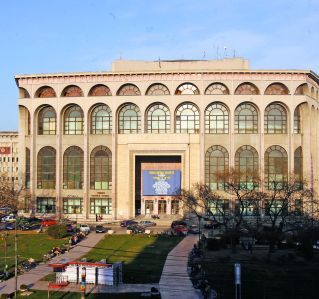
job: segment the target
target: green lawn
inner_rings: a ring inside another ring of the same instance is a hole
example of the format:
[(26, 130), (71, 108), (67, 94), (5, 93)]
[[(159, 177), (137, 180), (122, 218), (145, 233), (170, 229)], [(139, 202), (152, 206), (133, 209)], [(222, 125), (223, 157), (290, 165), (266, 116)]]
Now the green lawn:
[(124, 283), (158, 283), (160, 278), (165, 261), (168, 253), (181, 241), (182, 237), (135, 235), (106, 235), (104, 239), (99, 242), (85, 257), (90, 261), (97, 261), (104, 259), (111, 263), (120, 261), (124, 261), (123, 270), (123, 279)]
[[(51, 249), (56, 246), (60, 246), (65, 243), (67, 243), (67, 239), (53, 239), (45, 233), (39, 234), (27, 234), (18, 234), (18, 246), (19, 260), (20, 262), (27, 259), (31, 257), (36, 260), (42, 261), (43, 255)], [(14, 266), (14, 235), (10, 234), (7, 239), (7, 263), (11, 271)], [(0, 237), (0, 271), (4, 270), (5, 260), (5, 244), (4, 240)]]

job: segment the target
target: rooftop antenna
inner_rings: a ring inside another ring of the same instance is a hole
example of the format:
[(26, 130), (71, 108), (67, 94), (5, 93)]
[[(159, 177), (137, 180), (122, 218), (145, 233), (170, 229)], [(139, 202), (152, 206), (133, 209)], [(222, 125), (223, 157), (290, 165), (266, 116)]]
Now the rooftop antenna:
[(161, 68), (161, 61), (160, 57), (158, 58), (159, 68)]
[(204, 51), (203, 54), (203, 59), (206, 58), (206, 51)]
[(224, 46), (224, 57), (227, 57), (227, 46)]
[(233, 58), (237, 57), (236, 56), (236, 50), (234, 48), (233, 53)]

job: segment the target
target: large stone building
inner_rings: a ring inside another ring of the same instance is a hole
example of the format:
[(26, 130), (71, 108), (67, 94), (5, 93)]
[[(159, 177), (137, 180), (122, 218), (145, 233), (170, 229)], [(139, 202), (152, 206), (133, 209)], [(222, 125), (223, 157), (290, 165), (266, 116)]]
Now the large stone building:
[(16, 82), (19, 89), (19, 160), (25, 184), (32, 194), (31, 206), (39, 213), (55, 213), (59, 216), (82, 219), (95, 219), (96, 214), (102, 214), (104, 219), (119, 219), (144, 214), (174, 214), (181, 213), (179, 203), (171, 196), (178, 187), (188, 188), (197, 182), (207, 182), (213, 189), (220, 188), (215, 173), (235, 166), (243, 171), (251, 169), (259, 172), (265, 187), (273, 180), (282, 181), (291, 171), (309, 182), (318, 191), (318, 129), (319, 119), (318, 90), (319, 76), (309, 70), (250, 70), (246, 59), (235, 58), (213, 61), (158, 61), (154, 62), (117, 60), (113, 63), (112, 71), (105, 72), (16, 75)]

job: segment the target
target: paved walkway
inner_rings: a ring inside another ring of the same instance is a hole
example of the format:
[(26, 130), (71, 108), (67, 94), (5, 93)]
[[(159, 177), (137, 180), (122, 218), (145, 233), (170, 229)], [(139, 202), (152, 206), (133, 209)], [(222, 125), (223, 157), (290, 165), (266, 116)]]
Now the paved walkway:
[[(101, 240), (105, 236), (103, 234), (90, 233), (87, 238), (82, 241), (75, 246), (69, 252), (57, 257), (53, 258), (50, 262), (57, 262), (63, 259), (74, 260), (79, 258), (85, 254)], [(18, 290), (21, 284), (25, 284), (31, 286), (35, 284), (39, 280), (45, 276), (53, 272), (51, 267), (46, 264), (39, 264), (36, 268), (29, 271), (22, 275), (18, 276)], [(15, 281), (14, 277), (6, 281), (0, 282), (0, 294), (5, 293), (13, 293), (15, 290)]]
[(159, 287), (162, 295), (162, 299), (180, 298), (187, 299), (192, 299), (201, 298), (200, 291), (195, 289), (194, 288), (187, 272), (188, 254), (192, 250), (193, 246), (198, 240), (198, 235), (188, 235), (171, 251), (167, 257), (163, 270), (159, 284)]

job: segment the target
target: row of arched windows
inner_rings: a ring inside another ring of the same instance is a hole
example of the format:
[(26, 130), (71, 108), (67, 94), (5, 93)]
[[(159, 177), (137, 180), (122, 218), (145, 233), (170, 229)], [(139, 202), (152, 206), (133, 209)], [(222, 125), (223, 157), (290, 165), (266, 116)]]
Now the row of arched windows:
[[(234, 93), (236, 95), (259, 95), (261, 94), (257, 86), (250, 82), (244, 82), (237, 86)], [(224, 83), (216, 82), (209, 85), (204, 92), (205, 95), (230, 95), (230, 90)], [(264, 95), (288, 95), (291, 93), (285, 84), (276, 82), (269, 85), (265, 90)], [(149, 86), (146, 91), (145, 95), (150, 96), (161, 96), (170, 95), (170, 92), (167, 86), (161, 83), (156, 83)], [(194, 83), (183, 83), (176, 88), (174, 95), (199, 95), (200, 93), (199, 89)], [(121, 86), (116, 93), (117, 96), (140, 96), (142, 91), (135, 85), (130, 83)], [(87, 96), (112, 96), (111, 90), (107, 85), (99, 84), (92, 87)], [(70, 85), (64, 88), (60, 96), (63, 97), (83, 97), (84, 93), (80, 87), (76, 85)], [(51, 86), (42, 86), (36, 91), (35, 96), (37, 98), (50, 98), (57, 97), (56, 91)], [(318, 90), (315, 95), (315, 90), (312, 86), (310, 92), (307, 84), (305, 83), (297, 87), (294, 94), (297, 95), (310, 95), (314, 97), (318, 96)], [(21, 97), (26, 98), (30, 98), (29, 92), (25, 89), (21, 88)]]
[[(97, 190), (107, 190), (111, 189), (112, 183), (112, 154), (109, 148), (105, 146), (98, 146), (91, 151), (90, 158), (90, 189)], [(84, 152), (80, 147), (72, 146), (65, 150), (63, 157), (63, 189), (83, 189), (84, 162)], [(55, 189), (56, 183), (56, 151), (53, 147), (45, 146), (39, 152), (37, 158), (37, 189)]]
[[(225, 134), (229, 133), (229, 111), (227, 106), (219, 102), (213, 102), (205, 110), (205, 133), (210, 134)], [(175, 133), (199, 133), (200, 125), (200, 116), (198, 107), (194, 104), (190, 102), (185, 102), (178, 106), (175, 112)], [(171, 117), (169, 109), (164, 103), (154, 103), (146, 109), (145, 125), (147, 133), (169, 133), (171, 128)], [(235, 133), (247, 134), (254, 133), (258, 133), (258, 112), (256, 107), (252, 103), (246, 102), (237, 106), (234, 112), (234, 127)], [(287, 112), (284, 106), (279, 103), (272, 103), (266, 107), (264, 117), (264, 132), (270, 134), (284, 134), (288, 132), (287, 123)], [(120, 109), (118, 115), (118, 133), (124, 134), (137, 133), (141, 133), (141, 113), (139, 107), (132, 103), (126, 103)], [(108, 105), (104, 104), (99, 104), (93, 108), (90, 117), (90, 130), (91, 134), (108, 134), (112, 133), (112, 112)], [(63, 115), (63, 130), (65, 135), (76, 135), (83, 134), (84, 128), (84, 114), (82, 109), (77, 105), (72, 105), (67, 108)], [(56, 113), (52, 106), (45, 106), (38, 112), (38, 135), (56, 135)], [(300, 106), (295, 109), (294, 116), (294, 133), (300, 133), (301, 129)]]
[[(223, 175), (229, 170), (229, 155), (227, 149), (219, 145), (214, 145), (207, 150), (205, 156), (205, 182), (214, 190), (220, 190), (224, 189)], [(288, 178), (288, 157), (285, 149), (277, 145), (272, 145), (265, 151), (264, 160), (264, 165), (265, 185), (269, 190), (275, 182), (280, 183), (285, 182)], [(243, 145), (235, 152), (235, 168), (241, 175), (244, 184), (248, 184), (252, 183), (252, 174), (259, 175), (259, 160), (258, 153), (255, 148), (249, 145)], [(298, 147), (294, 153), (294, 172), (297, 180), (301, 182), (303, 177), (302, 147)]]

